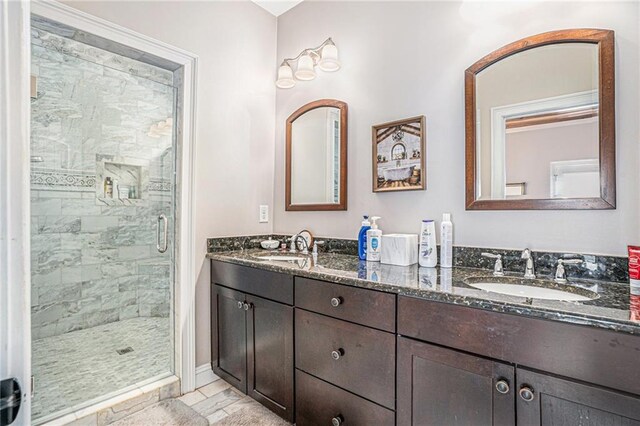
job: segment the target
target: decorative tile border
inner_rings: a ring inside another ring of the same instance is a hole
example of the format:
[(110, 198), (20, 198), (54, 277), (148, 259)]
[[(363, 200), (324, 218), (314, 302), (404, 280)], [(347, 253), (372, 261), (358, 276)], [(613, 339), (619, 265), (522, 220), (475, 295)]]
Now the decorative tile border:
[[(585, 263), (578, 265), (565, 265), (567, 276), (571, 278), (593, 279), (616, 282), (628, 282), (628, 259), (624, 257), (579, 254), (585, 259)], [(481, 252), (486, 252), (503, 255), (503, 267), (505, 271), (516, 272), (524, 272), (526, 261), (521, 258), (521, 251), (516, 250), (455, 246), (453, 253), (454, 266), (487, 269), (493, 269), (494, 260), (482, 256)], [(275, 235), (248, 236), (217, 238), (209, 238), (207, 246), (209, 253), (215, 252), (259, 248), (259, 241), (270, 238), (283, 241), (291, 236)], [(579, 253), (540, 252), (532, 251), (536, 274), (549, 277), (554, 275), (558, 258), (565, 257), (575, 257)], [(324, 245), (320, 246), (318, 251), (357, 256), (357, 240), (315, 237), (318, 240), (326, 241)]]
[(173, 188), (173, 185), (171, 181), (164, 180), (160, 179), (150, 179), (149, 182), (149, 192), (171, 192)]
[(96, 175), (94, 174), (82, 171), (58, 170), (50, 170), (32, 169), (30, 177), (31, 185), (32, 189), (49, 189), (52, 187), (56, 187), (67, 190), (70, 189), (93, 189), (96, 184)]
[[(32, 168), (30, 176), (31, 190), (56, 190), (79, 191), (95, 191), (96, 185), (96, 174), (88, 171), (61, 170), (55, 169), (40, 169)], [(173, 182), (166, 180), (149, 178), (148, 187), (149, 192), (171, 192), (173, 188)]]

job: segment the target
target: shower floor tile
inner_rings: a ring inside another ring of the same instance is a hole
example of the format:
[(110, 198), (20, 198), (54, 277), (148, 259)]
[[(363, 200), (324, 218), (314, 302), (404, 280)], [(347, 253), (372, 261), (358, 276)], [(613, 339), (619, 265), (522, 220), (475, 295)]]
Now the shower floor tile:
[[(170, 322), (169, 318), (132, 318), (65, 334), (36, 340), (32, 344), (32, 373), (35, 378), (35, 393), (32, 402), (32, 418), (36, 419), (118, 390), (158, 375), (171, 372), (171, 355)], [(117, 351), (129, 347), (134, 350), (120, 355)]]

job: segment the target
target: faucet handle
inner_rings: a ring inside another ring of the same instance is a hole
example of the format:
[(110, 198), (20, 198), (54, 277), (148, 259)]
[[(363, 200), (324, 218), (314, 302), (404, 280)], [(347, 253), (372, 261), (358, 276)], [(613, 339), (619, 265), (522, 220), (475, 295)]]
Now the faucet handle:
[(325, 241), (321, 241), (315, 240), (313, 245), (313, 249), (312, 254), (317, 255), (318, 253), (318, 246), (320, 245), (324, 245), (325, 243)]
[(494, 266), (494, 270), (493, 275), (496, 276), (504, 276), (504, 273), (502, 261), (502, 255), (500, 254), (494, 254), (486, 252), (484, 252), (480, 254), (484, 257), (496, 259)]
[(579, 258), (573, 257), (575, 258), (561, 258), (557, 260), (557, 264), (554, 281), (558, 283), (563, 284), (567, 283), (566, 272), (564, 265), (571, 264), (576, 265), (584, 263), (584, 259), (580, 257)]

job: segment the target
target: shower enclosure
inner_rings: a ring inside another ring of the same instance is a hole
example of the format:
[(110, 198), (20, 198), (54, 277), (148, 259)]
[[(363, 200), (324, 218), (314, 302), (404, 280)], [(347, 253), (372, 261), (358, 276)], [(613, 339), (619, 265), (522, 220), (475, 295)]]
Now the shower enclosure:
[(31, 170), (32, 366), (35, 388), (31, 417), (38, 423), (159, 378), (174, 373), (173, 313), (175, 249), (174, 242), (176, 146), (175, 140), (176, 88), (173, 72), (80, 42), (83, 34), (34, 16), (32, 20), (32, 67)]

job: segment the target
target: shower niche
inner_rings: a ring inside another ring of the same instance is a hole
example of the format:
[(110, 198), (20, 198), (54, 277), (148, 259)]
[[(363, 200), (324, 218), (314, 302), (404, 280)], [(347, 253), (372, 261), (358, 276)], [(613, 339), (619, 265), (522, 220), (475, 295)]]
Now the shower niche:
[(113, 156), (97, 155), (96, 172), (96, 205), (125, 206), (132, 206), (139, 205), (145, 201), (148, 197), (148, 189), (149, 169), (148, 162), (142, 160), (131, 158)]

